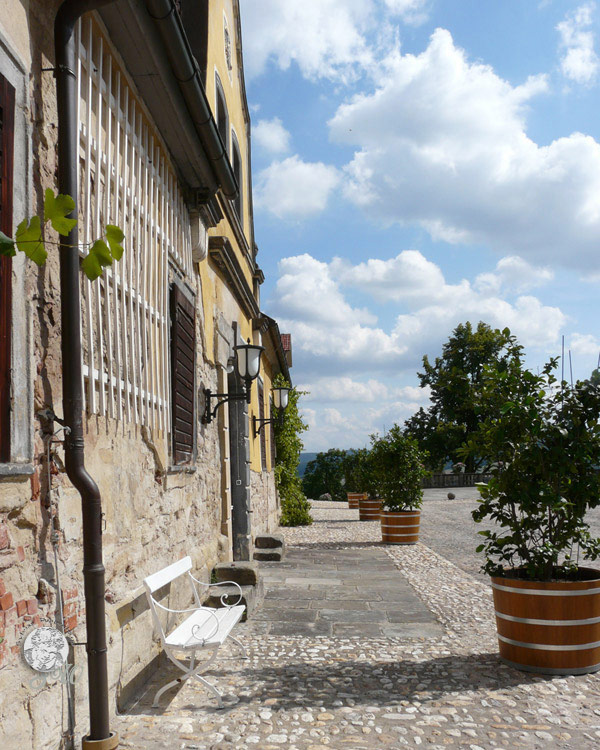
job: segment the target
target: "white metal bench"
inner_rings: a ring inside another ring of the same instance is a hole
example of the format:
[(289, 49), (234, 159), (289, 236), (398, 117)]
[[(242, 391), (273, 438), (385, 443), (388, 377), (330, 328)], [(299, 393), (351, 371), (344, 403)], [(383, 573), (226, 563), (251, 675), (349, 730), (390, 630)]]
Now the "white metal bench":
[[(221, 645), (229, 638), (239, 647), (245, 659), (246, 652), (242, 643), (231, 634), (233, 627), (239, 622), (245, 610), (245, 605), (239, 605), (242, 595), (241, 587), (235, 582), (229, 581), (213, 584), (202, 583), (191, 574), (192, 559), (188, 556), (143, 579), (155, 627), (160, 635), (161, 643), (169, 659), (184, 672), (183, 676), (169, 683), (158, 690), (154, 698), (153, 707), (157, 707), (160, 696), (172, 687), (192, 677), (197, 679), (217, 697), (219, 707), (223, 706), (221, 693), (199, 673), (206, 670), (214, 660)], [(196, 606), (187, 609), (179, 610), (168, 608), (155, 599), (153, 593), (182, 576), (186, 576), (190, 582)], [(236, 604), (226, 604), (225, 596), (221, 597), (222, 608), (215, 609), (202, 606), (198, 587), (210, 588), (224, 585), (234, 585), (240, 590)], [(175, 614), (190, 613), (188, 617), (170, 632), (169, 614), (164, 629), (159, 616), (159, 609)], [(208, 651), (206, 658), (198, 662), (196, 651)], [(175, 656), (183, 652), (184, 657)]]

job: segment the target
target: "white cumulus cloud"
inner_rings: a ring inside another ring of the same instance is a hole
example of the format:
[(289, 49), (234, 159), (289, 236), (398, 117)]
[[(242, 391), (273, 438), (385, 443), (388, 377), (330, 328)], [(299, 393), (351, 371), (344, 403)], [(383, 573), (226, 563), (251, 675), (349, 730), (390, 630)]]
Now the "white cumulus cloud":
[(270, 62), (285, 71), (295, 62), (304, 77), (311, 80), (326, 79), (342, 83), (354, 81), (365, 71), (372, 73), (376, 71), (390, 33), (390, 24), (399, 20), (412, 25), (421, 24), (427, 17), (427, 0), (246, 0), (241, 4), (244, 44), (245, 71), (248, 78), (259, 76)]
[(507, 256), (499, 260), (494, 271), (478, 275), (473, 283), (478, 292), (497, 293), (501, 290), (523, 292), (548, 283), (554, 278), (554, 272), (546, 267), (534, 266), (518, 256)]
[[(481, 319), (493, 327), (509, 327), (526, 347), (544, 351), (555, 346), (566, 319), (560, 308), (545, 305), (535, 296), (519, 295), (512, 303), (487, 288), (481, 291), (470, 280), (464, 279), (455, 284), (448, 283), (439, 267), (417, 251), (405, 251), (392, 260), (371, 259), (355, 265), (338, 258), (329, 263), (317, 260), (308, 254), (283, 259), (279, 265), (279, 277), (271, 305), (281, 327), (292, 333), (297, 364), (314, 374), (315, 399), (326, 398), (333, 401), (332, 392), (347, 393), (353, 388), (353, 373), (414, 371), (424, 353), (438, 351), (457, 324), (470, 320), (475, 326)], [(351, 287), (371, 295), (375, 301), (398, 303), (398, 313), (392, 323), (385, 326), (367, 309), (350, 305)], [(415, 394), (402, 393), (401, 401), (414, 400)], [(360, 393), (367, 395), (370, 387), (367, 380)], [(335, 376), (337, 380), (324, 382), (318, 378)]]
[(549, 89), (545, 76), (532, 77), (517, 87), (500, 78), (490, 66), (469, 61), (465, 52), (456, 46), (449, 31), (437, 29), (422, 54), (398, 54), (390, 59), (377, 89), (369, 94), (361, 94), (339, 107), (329, 124), (333, 141), (354, 146), (355, 156), (345, 168), (347, 197), (383, 223), (418, 223), (434, 237), (452, 243), (464, 242), (486, 244), (503, 255), (517, 255), (531, 261), (583, 267), (599, 266), (600, 220), (600, 143), (579, 132), (539, 147), (526, 133), (527, 103)]
[(565, 20), (560, 23), (556, 27), (560, 35), (563, 54), (561, 60), (561, 70), (566, 77), (580, 84), (591, 84), (597, 76), (600, 61), (594, 47), (595, 41), (593, 32), (590, 28), (592, 24), (593, 15), (597, 5), (593, 2), (587, 2), (568, 14)]
[(574, 354), (589, 355), (593, 355), (597, 357), (600, 353), (600, 341), (594, 336), (590, 334), (573, 333), (570, 339), (570, 348)]
[(254, 196), (255, 205), (269, 211), (280, 219), (300, 220), (322, 212), (325, 208), (332, 192), (339, 184), (340, 176), (335, 167), (319, 162), (304, 162), (296, 154), (281, 161), (274, 161), (257, 175)]
[(276, 117), (270, 120), (261, 119), (253, 126), (252, 133), (252, 141), (265, 151), (274, 154), (280, 154), (288, 152), (290, 147), (290, 132), (284, 127), (280, 118)]

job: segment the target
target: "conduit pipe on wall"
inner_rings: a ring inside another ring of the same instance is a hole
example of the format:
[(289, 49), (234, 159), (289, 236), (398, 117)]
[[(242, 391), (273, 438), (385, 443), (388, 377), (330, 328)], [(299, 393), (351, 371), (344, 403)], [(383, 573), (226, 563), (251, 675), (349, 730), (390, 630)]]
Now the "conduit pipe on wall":
[[(83, 565), (86, 616), (90, 731), (82, 747), (109, 749), (118, 746), (118, 737), (110, 734), (109, 719), (107, 662), (105, 616), (105, 580), (102, 553), (102, 509), (100, 492), (95, 482), (85, 469), (84, 460), (83, 403), (81, 340), (80, 271), (78, 243), (78, 231), (75, 227), (67, 237), (61, 237), (60, 256), (63, 400), (64, 419), (71, 432), (65, 436), (65, 464), (68, 477), (80, 494), (82, 503)], [(55, 69), (58, 115), (58, 187), (60, 193), (72, 196), (75, 201), (74, 217), (78, 216), (78, 191), (77, 187), (78, 145), (76, 58), (73, 34), (75, 24), (82, 14), (107, 4), (114, 0), (64, 0), (55, 18)]]
[(217, 180), (224, 195), (233, 200), (238, 196), (238, 186), (226, 151), (216, 126), (201, 80), (201, 74), (190, 47), (178, 13), (173, 0), (145, 0), (149, 15), (153, 18), (164, 44), (165, 51), (199, 136), (202, 146), (212, 163)]

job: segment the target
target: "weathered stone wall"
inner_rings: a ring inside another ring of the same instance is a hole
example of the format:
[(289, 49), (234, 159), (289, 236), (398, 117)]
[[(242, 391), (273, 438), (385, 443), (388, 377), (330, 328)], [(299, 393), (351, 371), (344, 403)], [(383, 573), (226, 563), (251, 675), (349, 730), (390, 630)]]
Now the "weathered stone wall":
[[(81, 537), (81, 500), (64, 473), (61, 443), (53, 444), (50, 465), (45, 459), (45, 441), (36, 412), (50, 405), (61, 415), (59, 273), (56, 247), (49, 246), (49, 260), (42, 270), (18, 260), (14, 277), (22, 286), (24, 345), (17, 366), (31, 400), (26, 416), (30, 463), (34, 473), (0, 477), (0, 638), (0, 740), (5, 748), (57, 748), (67, 726), (66, 689), (55, 681), (49, 685), (31, 684), (34, 674), (21, 660), (19, 645), (24, 629), (45, 619), (57, 622), (64, 616), (65, 629), (80, 643), (85, 640)], [(110, 703), (113, 712), (149, 674), (159, 651), (142, 587), (143, 577), (186, 554), (190, 554), (201, 577), (208, 579), (210, 569), (218, 561), (230, 559), (231, 541), (223, 534), (223, 457), (217, 426), (198, 426), (198, 458), (195, 472), (166, 473), (159, 444), (164, 436), (93, 415), (86, 420), (86, 466), (101, 489), (106, 525), (103, 538), (107, 590), (106, 594)], [(26, 198), (15, 202), (15, 225), (26, 215), (41, 211), (43, 189), (56, 186), (56, 122), (55, 83), (51, 74), (40, 69), (53, 66), (53, 20), (59, 1), (30, 0), (28, 13), (14, 13), (18, 27), (13, 48), (30, 38), (31, 60), (21, 61), (25, 95), (18, 114), (27, 122), (16, 136), (27, 145), (14, 181)], [(206, 324), (200, 284), (196, 278), (198, 343), (197, 382), (218, 390), (218, 368), (204, 357)], [(75, 680), (76, 739), (88, 730), (86, 649), (76, 645), (71, 658), (84, 669)], [(63, 594), (63, 613), (57, 611), (57, 579)], [(54, 563), (53, 528), (57, 538), (58, 571)], [(170, 607), (184, 601), (187, 592), (170, 599)], [(7, 17), (1, 13), (0, 43)], [(0, 44), (0, 58), (9, 52)], [(33, 179), (25, 192), (29, 171)], [(53, 489), (49, 492), (48, 469)], [(32, 377), (26, 374), (32, 362)]]
[(253, 538), (260, 534), (267, 533), (273, 533), (279, 528), (280, 508), (278, 495), (276, 490), (273, 472), (264, 471), (260, 473), (251, 471), (251, 499), (253, 512), (252, 517), (252, 534)]

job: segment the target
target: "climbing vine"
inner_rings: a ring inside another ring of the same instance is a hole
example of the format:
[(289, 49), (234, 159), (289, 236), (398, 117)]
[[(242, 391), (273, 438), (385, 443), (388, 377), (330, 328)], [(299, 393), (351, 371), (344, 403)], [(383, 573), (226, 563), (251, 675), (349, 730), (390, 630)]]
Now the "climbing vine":
[[(276, 456), (275, 477), (277, 488), (281, 501), (282, 514), (280, 522), (282, 526), (311, 525), (310, 505), (303, 492), (300, 478), (297, 471), (303, 444), (300, 435), (309, 428), (303, 421), (298, 412), (298, 399), (306, 393), (291, 387), (289, 395), (289, 402), (285, 411), (282, 424), (275, 423), (275, 436)], [(278, 386), (290, 387), (290, 385), (280, 373), (275, 377), (273, 385)]]
[[(45, 192), (43, 217), (35, 215), (29, 219), (25, 218), (17, 227), (14, 239), (0, 231), (0, 255), (14, 257), (18, 249), (39, 266), (45, 265), (47, 257), (46, 244), (60, 244), (45, 239), (44, 231), (48, 222), (57, 233), (66, 237), (77, 224), (77, 219), (68, 217), (75, 208), (75, 201), (71, 196), (59, 194), (48, 188)], [(91, 281), (102, 275), (103, 268), (112, 265), (113, 260), (119, 261), (124, 251), (123, 245), (124, 233), (118, 226), (107, 224), (103, 237), (97, 239), (88, 245), (88, 253), (83, 259), (81, 265), (83, 271)]]

